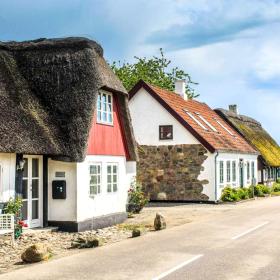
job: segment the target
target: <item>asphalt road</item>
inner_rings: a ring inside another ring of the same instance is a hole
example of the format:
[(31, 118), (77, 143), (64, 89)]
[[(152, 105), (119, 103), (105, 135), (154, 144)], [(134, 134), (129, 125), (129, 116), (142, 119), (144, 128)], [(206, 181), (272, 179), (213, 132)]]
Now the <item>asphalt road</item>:
[(131, 239), (111, 245), (93, 249), (86, 250), (80, 253), (38, 265), (34, 265), (6, 274), (1, 275), (0, 279), (12, 280), (17, 279), (25, 280), (30, 279), (81, 280), (85, 279), (108, 280), (129, 279), (138, 280), (181, 280), (192, 279), (223, 280), (232, 279), (236, 280), (245, 279), (280, 279), (280, 196), (267, 199), (239, 204), (224, 212), (219, 213), (207, 219), (149, 234), (135, 239)]

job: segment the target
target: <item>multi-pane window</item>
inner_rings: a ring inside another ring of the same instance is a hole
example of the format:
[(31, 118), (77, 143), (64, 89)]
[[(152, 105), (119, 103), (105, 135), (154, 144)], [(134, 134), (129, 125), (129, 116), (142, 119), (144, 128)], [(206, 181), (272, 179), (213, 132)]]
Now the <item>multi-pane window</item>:
[(232, 181), (235, 182), (236, 182), (236, 161), (233, 161), (232, 164)]
[(255, 177), (255, 164), (253, 160), (251, 163), (251, 174), (253, 180)]
[(101, 164), (91, 164), (89, 168), (90, 176), (90, 196), (93, 196), (99, 194), (101, 191)]
[(227, 182), (230, 182), (231, 180), (231, 162), (229, 161), (226, 162), (227, 174), (226, 172), (227, 176)]
[(97, 122), (107, 124), (113, 124), (113, 98), (112, 94), (104, 91), (100, 91), (98, 95), (97, 102)]
[(173, 126), (171, 125), (163, 125), (159, 126), (159, 139), (162, 140), (168, 140), (173, 139)]
[(107, 167), (107, 192), (116, 192), (118, 189), (118, 165), (116, 164), (108, 164)]
[(220, 160), (219, 165), (220, 179), (220, 183), (223, 183), (224, 181), (224, 163), (225, 162), (221, 161)]
[(250, 162), (247, 162), (247, 180), (250, 180)]

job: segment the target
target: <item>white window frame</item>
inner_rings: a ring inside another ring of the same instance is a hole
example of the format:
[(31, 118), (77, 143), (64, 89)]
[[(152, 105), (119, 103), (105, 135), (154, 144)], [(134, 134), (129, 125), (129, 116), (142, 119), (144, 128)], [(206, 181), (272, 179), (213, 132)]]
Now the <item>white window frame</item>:
[(228, 160), (226, 162), (226, 182), (229, 183), (231, 182), (231, 162), (232, 161)]
[(219, 180), (220, 184), (224, 184), (224, 161), (220, 160), (222, 161), (219, 161)]
[(198, 120), (191, 114), (192, 113), (185, 109), (182, 110), (192, 119), (202, 128), (207, 131), (209, 130)]
[(237, 166), (237, 162), (236, 161), (232, 161), (232, 168), (231, 166), (232, 170), (232, 182), (234, 182), (234, 184), (237, 180), (237, 169), (236, 171)]
[(216, 128), (205, 119), (200, 113), (196, 113), (201, 120), (209, 127), (213, 130), (211, 131), (218, 132)]
[(251, 166), (250, 168), (250, 163), (248, 160), (247, 165), (247, 181), (250, 181), (251, 176), (250, 174), (250, 170)]
[(234, 134), (226, 127), (217, 119), (215, 118), (213, 119), (226, 131), (232, 136), (234, 136)]
[[(118, 192), (119, 186), (119, 164), (114, 162), (110, 163), (107, 163), (106, 165), (106, 169), (107, 187), (107, 193), (111, 193), (112, 194)], [(108, 167), (111, 166), (111, 173), (109, 174), (108, 171)], [(116, 167), (116, 173), (112, 172), (115, 165)], [(114, 181), (114, 175), (116, 175), (116, 181)], [(110, 176), (111, 179), (109, 183), (108, 176)], [(116, 189), (114, 189), (114, 185), (116, 184)]]
[[(97, 123), (109, 125), (113, 125), (113, 94), (109, 92), (102, 90), (100, 90), (98, 94), (97, 101), (97, 106), (96, 104), (97, 111), (96, 109), (97, 113), (96, 119), (97, 117)], [(103, 101), (102, 97), (105, 96), (105, 101), (103, 106)], [(104, 113), (106, 119), (103, 119)], [(109, 103), (109, 98), (112, 101), (110, 102)], [(105, 105), (105, 110), (104, 108)]]
[[(102, 191), (102, 164), (99, 162), (90, 162), (89, 165), (89, 196), (92, 197), (93, 197), (101, 193)], [(96, 166), (97, 168), (97, 173), (95, 174), (91, 174), (91, 166)], [(91, 178), (92, 176), (96, 176), (97, 178), (97, 183), (91, 183)], [(91, 189), (92, 185), (94, 187), (96, 184), (96, 193), (92, 192)], [(98, 171), (98, 167), (100, 167), (99, 173)], [(99, 181), (98, 179), (99, 177)]]

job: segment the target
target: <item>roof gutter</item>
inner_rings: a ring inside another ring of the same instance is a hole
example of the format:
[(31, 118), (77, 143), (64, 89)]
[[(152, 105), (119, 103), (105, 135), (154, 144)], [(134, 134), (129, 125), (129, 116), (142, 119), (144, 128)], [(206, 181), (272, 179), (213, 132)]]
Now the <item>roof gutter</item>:
[(219, 155), (219, 151), (217, 151), (215, 157), (215, 200), (216, 204), (218, 202), (217, 193), (217, 180), (218, 182), (217, 177), (217, 159)]

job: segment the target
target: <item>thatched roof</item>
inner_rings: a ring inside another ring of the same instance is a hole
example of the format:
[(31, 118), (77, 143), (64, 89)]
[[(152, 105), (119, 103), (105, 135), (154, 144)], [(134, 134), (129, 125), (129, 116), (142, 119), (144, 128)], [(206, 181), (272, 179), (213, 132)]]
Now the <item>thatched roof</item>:
[(265, 161), (267, 165), (276, 167), (280, 167), (280, 147), (276, 142), (268, 133), (262, 126), (259, 122), (249, 117), (242, 115), (237, 114), (231, 111), (226, 110), (222, 109), (216, 109), (215, 111), (237, 130), (241, 135), (243, 135), (248, 142), (259, 151), (262, 157)]
[(68, 38), (64, 39), (44, 39), (33, 41), (0, 43), (0, 152), (8, 152), (30, 154), (41, 154), (71, 161), (83, 161), (86, 153), (88, 136), (92, 123), (98, 91), (103, 88), (116, 93), (120, 106), (120, 113), (131, 160), (136, 159), (136, 147), (131, 125), (128, 107), (127, 93), (123, 86), (107, 64), (103, 57), (103, 49), (96, 42), (83, 38)]

